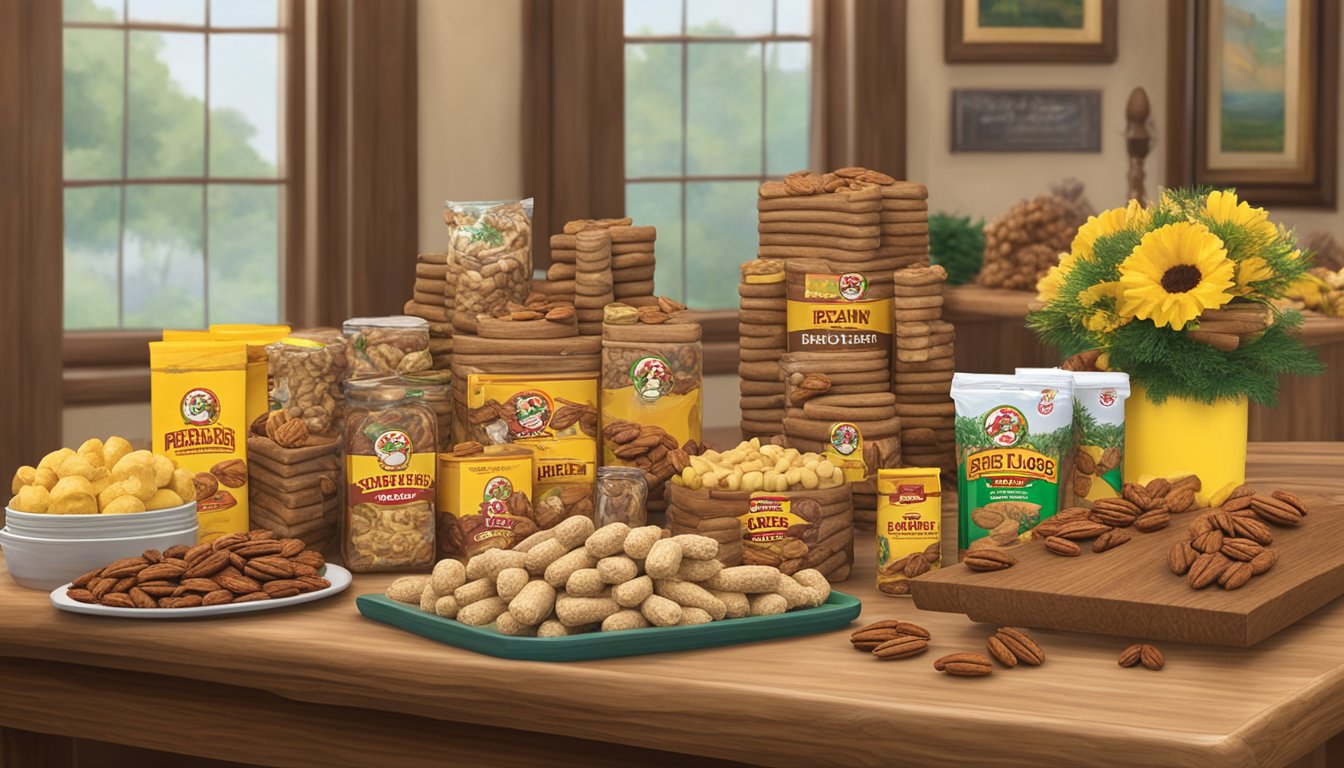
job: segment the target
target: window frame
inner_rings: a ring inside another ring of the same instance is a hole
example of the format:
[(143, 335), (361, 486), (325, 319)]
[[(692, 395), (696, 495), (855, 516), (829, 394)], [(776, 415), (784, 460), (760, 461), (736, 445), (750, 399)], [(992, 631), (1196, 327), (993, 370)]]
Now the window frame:
[[(119, 178), (67, 180), (61, 172), (61, 189), (112, 186), (123, 189), (137, 185), (190, 184), (202, 186), (203, 224), (208, 235), (208, 197), (204, 189), (214, 185), (261, 185), (278, 187), (280, 203), (278, 222), (278, 281), (281, 318), (311, 316), (299, 279), (305, 263), (304, 217), (305, 213), (305, 41), (304, 0), (280, 0), (277, 25), (265, 27), (213, 27), (208, 8), (204, 25), (123, 20), (114, 22), (61, 21), (59, 34), (63, 37), (65, 29), (104, 29), (130, 32), (134, 31), (199, 33), (204, 37), (208, 97), (209, 37), (214, 35), (271, 33), (278, 35), (280, 72), (280, 140), (279, 166), (276, 177), (210, 177), (209, 172), (209, 119), (205, 121), (204, 165), (200, 176), (127, 178), (125, 148), (122, 153), (122, 174)], [(161, 329), (62, 330), (63, 346), (62, 394), (65, 406), (145, 402), (150, 399), (148, 342), (161, 338)], [(201, 244), (208, 264), (208, 236)], [(123, 108), (123, 145), (128, 116)], [(129, 89), (130, 84), (123, 78), (122, 88)]]

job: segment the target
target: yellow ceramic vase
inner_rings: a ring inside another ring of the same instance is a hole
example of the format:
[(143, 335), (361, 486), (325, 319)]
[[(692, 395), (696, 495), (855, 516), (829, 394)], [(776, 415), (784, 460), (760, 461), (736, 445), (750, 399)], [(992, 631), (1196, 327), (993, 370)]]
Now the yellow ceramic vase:
[(1126, 413), (1124, 479), (1128, 482), (1147, 476), (1162, 477), (1194, 473), (1200, 477), (1204, 492), (1211, 493), (1230, 482), (1239, 484), (1244, 482), (1248, 431), (1248, 404), (1245, 396), (1235, 401), (1221, 400), (1212, 405), (1182, 398), (1169, 398), (1159, 406), (1150, 400), (1144, 387), (1135, 382), (1131, 396), (1126, 402)]

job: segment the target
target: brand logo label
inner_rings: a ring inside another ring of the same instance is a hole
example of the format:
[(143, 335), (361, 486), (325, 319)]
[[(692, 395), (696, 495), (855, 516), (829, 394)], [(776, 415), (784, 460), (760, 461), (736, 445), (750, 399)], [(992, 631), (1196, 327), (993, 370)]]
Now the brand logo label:
[(484, 484), (482, 503), (480, 509), (481, 514), (487, 518), (487, 526), (490, 518), (507, 514), (507, 500), (513, 495), (513, 487), (511, 482), (508, 478), (501, 476), (495, 476)]
[(857, 425), (850, 423), (837, 423), (830, 429), (830, 443), (837, 453), (843, 456), (851, 456), (860, 446), (861, 435)]
[(865, 297), (869, 286), (868, 279), (860, 273), (846, 273), (839, 276), (838, 283), (839, 295), (849, 301), (856, 301)]
[(1057, 392), (1053, 389), (1045, 389), (1041, 391), (1041, 398), (1037, 407), (1038, 412), (1043, 415), (1048, 415), (1053, 412), (1054, 406), (1054, 402)]
[(180, 404), (180, 410), (185, 424), (199, 427), (208, 426), (215, 423), (220, 415), (220, 402), (218, 396), (209, 389), (198, 388), (187, 391)]
[(398, 430), (390, 430), (379, 435), (373, 446), (379, 465), (383, 470), (395, 472), (405, 470), (413, 453), (413, 445), (408, 435)]
[(1113, 389), (1105, 389), (1100, 392), (1099, 400), (1100, 405), (1104, 407), (1110, 407), (1114, 405), (1117, 399), (1116, 391)]
[(669, 364), (664, 358), (657, 356), (648, 356), (639, 359), (630, 366), (629, 377), (640, 398), (645, 401), (652, 402), (671, 392), (674, 385), (674, 381)]
[(529, 390), (517, 394), (512, 398), (514, 415), (513, 436), (519, 438), (532, 437), (543, 433), (549, 425), (553, 410), (553, 403), (546, 393), (536, 390)]
[(1025, 435), (1027, 424), (1025, 416), (1017, 408), (1005, 405), (997, 407), (989, 412), (985, 418), (984, 427), (985, 432), (994, 444), (1001, 447), (1011, 447), (1017, 444)]
[[(923, 485), (911, 485), (898, 485), (897, 490), (897, 504), (916, 504), (925, 502), (928, 498)], [(906, 515), (916, 515), (914, 519), (918, 517), (918, 513), (906, 513)]]

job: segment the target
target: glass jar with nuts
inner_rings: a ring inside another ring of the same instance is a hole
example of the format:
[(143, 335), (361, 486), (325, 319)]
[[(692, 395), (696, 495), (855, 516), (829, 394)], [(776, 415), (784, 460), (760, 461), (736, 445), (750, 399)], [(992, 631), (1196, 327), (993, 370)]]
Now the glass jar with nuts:
[(346, 340), (347, 361), (346, 378), (356, 379), (397, 374), (410, 374), (429, 370), (434, 363), (429, 348), (429, 326), (427, 320), (398, 314), (398, 316), (353, 318), (345, 322), (342, 329)]
[(647, 511), (646, 507), (648, 488), (644, 471), (637, 467), (606, 466), (598, 469), (596, 484), (595, 523), (598, 528), (614, 522), (622, 522), (632, 527), (644, 526), (647, 522)]

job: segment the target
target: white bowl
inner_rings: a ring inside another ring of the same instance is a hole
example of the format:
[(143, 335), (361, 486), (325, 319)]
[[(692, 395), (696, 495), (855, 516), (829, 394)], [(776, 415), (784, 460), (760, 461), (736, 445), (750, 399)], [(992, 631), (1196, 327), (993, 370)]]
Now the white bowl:
[(5, 523), (11, 533), (34, 538), (65, 539), (85, 539), (122, 538), (169, 533), (183, 530), (196, 523), (196, 502), (192, 501), (176, 507), (129, 514), (56, 515), (21, 512), (5, 508)]
[(0, 530), (0, 546), (11, 578), (22, 587), (50, 591), (97, 567), (106, 565), (120, 558), (137, 556), (147, 549), (164, 549), (181, 544), (191, 546), (197, 543), (197, 525), (193, 519), (191, 527), (172, 532), (119, 538), (75, 539), (56, 539), (29, 537), (13, 533), (7, 528)]

